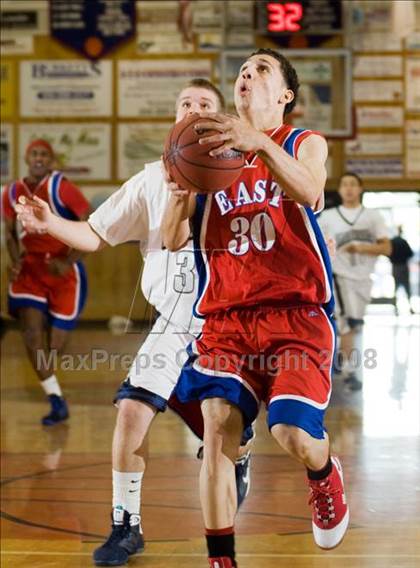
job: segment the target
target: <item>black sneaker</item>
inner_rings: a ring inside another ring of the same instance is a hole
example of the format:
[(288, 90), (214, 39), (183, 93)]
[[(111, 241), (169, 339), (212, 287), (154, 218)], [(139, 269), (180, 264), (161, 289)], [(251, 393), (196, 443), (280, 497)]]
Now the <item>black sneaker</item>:
[(244, 456), (236, 461), (235, 466), (235, 473), (237, 493), (237, 508), (239, 509), (243, 503), (249, 492), (250, 488), (250, 462), (251, 454), (249, 450)]
[(49, 401), (51, 405), (51, 412), (47, 415), (43, 417), (41, 421), (44, 426), (50, 426), (56, 424), (65, 420), (69, 417), (69, 413), (68, 409), (67, 404), (64, 398), (54, 394), (48, 396)]
[[(235, 463), (235, 474), (237, 494), (237, 509), (239, 509), (249, 492), (250, 486), (250, 459), (251, 455), (249, 450), (245, 455), (238, 459)], [(201, 460), (203, 459), (204, 446), (200, 446), (197, 453), (197, 458)]]
[(351, 391), (357, 391), (361, 390), (363, 385), (361, 381), (358, 379), (354, 373), (350, 373), (344, 380), (344, 382)]
[(118, 566), (126, 564), (130, 556), (136, 553), (144, 551), (144, 540), (143, 535), (140, 531), (139, 515), (130, 515), (127, 511), (115, 508), (111, 516), (112, 520), (112, 528), (111, 533), (105, 543), (94, 551), (93, 558), (95, 565), (100, 566)]

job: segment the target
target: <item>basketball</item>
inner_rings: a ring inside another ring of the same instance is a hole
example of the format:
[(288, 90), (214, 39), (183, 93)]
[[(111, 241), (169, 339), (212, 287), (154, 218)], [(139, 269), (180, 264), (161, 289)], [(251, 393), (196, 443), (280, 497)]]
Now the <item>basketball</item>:
[[(165, 167), (171, 177), (181, 188), (200, 193), (211, 193), (225, 189), (235, 182), (242, 170), (245, 161), (243, 153), (233, 149), (227, 149), (221, 155), (213, 157), (208, 154), (211, 150), (220, 146), (220, 142), (211, 144), (199, 144), (199, 138), (217, 133), (217, 131), (196, 132), (194, 125), (198, 122), (203, 120), (197, 113), (186, 117), (172, 127), (166, 139), (163, 158)], [(213, 119), (206, 118), (206, 122)]]

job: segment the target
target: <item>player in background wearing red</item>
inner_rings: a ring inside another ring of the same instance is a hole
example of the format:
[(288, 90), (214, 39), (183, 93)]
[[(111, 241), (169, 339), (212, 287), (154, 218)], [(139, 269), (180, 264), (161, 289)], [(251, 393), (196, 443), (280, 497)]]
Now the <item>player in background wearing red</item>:
[(35, 196), (48, 202), (52, 210), (58, 215), (67, 219), (86, 219), (91, 207), (78, 188), (71, 183), (59, 171), (52, 171), (54, 153), (50, 144), (41, 138), (31, 142), (27, 148), (25, 157), (28, 168), (28, 176), (5, 186), (2, 196), (2, 211), (6, 226), (6, 243), (11, 262), (8, 300), (9, 314), (19, 319), (23, 338), (30, 361), (50, 402), (51, 411), (41, 419), (43, 425), (49, 426), (68, 418), (68, 408), (54, 370), (54, 355), (61, 352), (65, 344), (69, 331), (74, 328), (85, 302), (87, 289), (85, 270), (79, 260), (81, 253), (73, 250), (48, 234), (28, 234), (16, 218), (15, 207), (20, 196), (31, 197)]
[[(322, 424), (331, 393), (331, 370), (335, 341), (334, 327), (331, 319), (333, 308), (331, 267), (327, 249), (315, 216), (322, 206), (326, 173), (327, 143), (319, 134), (283, 124), (283, 116), (294, 108), (299, 85), (296, 72), (285, 57), (270, 49), (260, 49), (243, 63), (235, 84), (235, 104), (239, 117), (202, 114), (203, 122), (196, 125), (196, 129), (216, 129), (220, 133), (202, 136), (201, 143), (221, 143), (210, 155), (218, 155), (228, 147), (246, 152), (247, 163), (237, 182), (225, 190), (209, 195), (192, 196), (174, 184), (162, 226), (164, 242), (170, 250), (177, 250), (188, 240), (191, 213), (193, 218), (196, 259), (200, 280), (195, 312), (205, 318), (202, 335), (189, 348), (190, 358), (183, 370), (175, 392), (181, 402), (200, 399), (205, 426), (203, 463), (200, 478), (200, 491), (210, 567), (229, 568), (236, 566), (234, 546), (235, 488), (234, 461), (243, 428), (254, 421), (262, 401), (267, 405), (269, 430), (280, 446), (306, 467), (312, 508), (312, 525), (315, 541), (321, 548), (334, 548), (343, 539), (350, 515), (344, 493), (341, 465), (336, 457), (331, 457), (328, 436)], [(206, 121), (207, 115), (218, 122)]]

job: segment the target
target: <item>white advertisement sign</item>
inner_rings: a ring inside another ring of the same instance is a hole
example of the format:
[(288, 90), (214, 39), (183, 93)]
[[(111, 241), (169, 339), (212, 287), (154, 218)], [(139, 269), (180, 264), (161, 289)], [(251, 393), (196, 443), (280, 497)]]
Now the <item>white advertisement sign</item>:
[(420, 58), (415, 58), (414, 57), (406, 59), (406, 110), (414, 112), (420, 112)]
[(401, 127), (403, 124), (403, 108), (400, 106), (396, 107), (386, 106), (358, 106), (356, 110), (357, 124), (357, 128), (374, 127)]
[(364, 77), (368, 78), (375, 77), (399, 77), (403, 75), (402, 57), (398, 56), (389, 56), (380, 55), (376, 56), (362, 56), (356, 57), (354, 61), (353, 74), (354, 77)]
[(5, 183), (12, 180), (14, 176), (13, 167), (13, 128), (12, 124), (6, 123), (2, 123), (0, 127), (0, 182)]
[(348, 36), (348, 46), (357, 52), (400, 51), (402, 46), (402, 41), (398, 36), (389, 32), (355, 33)]
[(20, 92), (26, 94), (20, 98), (21, 115), (25, 117), (56, 116), (75, 116), (79, 117), (96, 116), (111, 116), (112, 110), (112, 61), (91, 62), (84, 60), (35, 60), (20, 62)]
[(346, 155), (364, 155), (387, 154), (389, 155), (402, 154), (403, 149), (402, 140), (402, 136), (399, 134), (388, 134), (382, 133), (378, 134), (364, 133), (363, 134), (359, 134), (355, 140), (346, 141), (345, 146)]
[(32, 123), (30, 124), (21, 124), (19, 132), (19, 176), (27, 175), (27, 167), (24, 160), (26, 147), (33, 139), (42, 138), (50, 142), (55, 152), (57, 160), (55, 167), (61, 170), (71, 179), (76, 180), (80, 179), (87, 180), (108, 180), (111, 176), (111, 125), (103, 123)]
[(353, 90), (354, 100), (357, 102), (361, 101), (366, 102), (370, 101), (381, 102), (399, 102), (403, 100), (403, 85), (402, 81), (384, 81), (379, 80), (377, 81), (353, 81)]
[(163, 152), (164, 141), (173, 123), (172, 121), (163, 123), (120, 123), (118, 129), (118, 179), (122, 180), (126, 180), (142, 169), (145, 163), (152, 162), (159, 159)]
[(49, 4), (48, 0), (1, 0), (0, 23), (2, 36), (6, 35), (8, 37), (20, 35), (24, 36), (41, 35), (48, 35), (49, 31)]
[[(406, 174), (408, 178), (420, 180), (420, 120), (411, 120), (406, 122)], [(420, 188), (420, 181), (419, 183), (419, 190)]]
[(191, 52), (194, 44), (185, 42), (180, 31), (177, 22), (180, 8), (178, 0), (166, 0), (157, 2), (143, 1), (137, 1), (137, 51), (140, 53), (176, 53)]
[(363, 159), (361, 158), (353, 159), (346, 159), (346, 170), (354, 172), (363, 178), (391, 178), (393, 179), (402, 178), (404, 174), (403, 162), (402, 158), (367, 158)]
[(201, 59), (143, 60), (135, 61), (123, 60), (118, 62), (118, 113), (120, 117), (173, 117), (175, 113), (175, 102), (180, 91), (189, 80), (197, 77), (210, 78), (211, 74), (211, 60), (206, 58)]
[(22, 36), (20, 35), (12, 37), (5, 34), (2, 34), (0, 38), (0, 56), (18, 55), (29, 54), (33, 52), (33, 36)]
[(197, 32), (209, 28), (219, 28), (222, 24), (224, 5), (220, 0), (200, 0), (200, 2), (192, 2), (193, 14), (193, 29)]

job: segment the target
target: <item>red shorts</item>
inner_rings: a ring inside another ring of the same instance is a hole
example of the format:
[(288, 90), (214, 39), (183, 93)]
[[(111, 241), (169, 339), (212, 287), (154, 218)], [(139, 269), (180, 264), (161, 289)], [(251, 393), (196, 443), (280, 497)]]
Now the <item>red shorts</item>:
[(15, 318), (20, 308), (31, 307), (38, 309), (48, 315), (51, 325), (64, 329), (73, 329), (86, 300), (87, 290), (87, 282), (84, 268), (81, 262), (74, 263), (67, 273), (61, 276), (54, 275), (49, 272), (47, 261), (44, 255), (25, 255), (22, 268), (16, 280), (12, 281), (9, 286), (8, 296), (9, 312)]
[(260, 403), (264, 402), (268, 409), (268, 424), (270, 428), (279, 423), (298, 426), (317, 438), (324, 437), (323, 418), (331, 395), (331, 369), (335, 346), (335, 331), (331, 320), (320, 306), (307, 306), (295, 308), (266, 308), (235, 310), (206, 317), (202, 335), (189, 346), (190, 357), (183, 369), (175, 391), (177, 398), (182, 402), (198, 399), (221, 397), (238, 406), (242, 411), (246, 426), (252, 423), (258, 413)]

